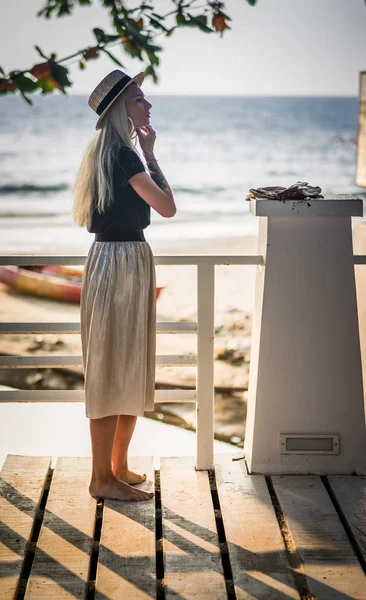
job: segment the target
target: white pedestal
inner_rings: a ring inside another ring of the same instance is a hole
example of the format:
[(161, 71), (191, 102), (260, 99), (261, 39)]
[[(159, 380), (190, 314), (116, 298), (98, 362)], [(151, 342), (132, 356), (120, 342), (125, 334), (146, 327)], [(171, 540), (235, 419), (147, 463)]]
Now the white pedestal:
[(349, 196), (333, 196), (318, 200), (294, 201), (253, 200), (250, 204), (251, 213), (260, 217), (258, 251), (264, 258), (264, 266), (257, 267), (247, 418), (244, 451), (249, 473), (278, 474), (366, 474), (366, 431), (352, 239), (351, 216), (362, 216), (362, 200)]

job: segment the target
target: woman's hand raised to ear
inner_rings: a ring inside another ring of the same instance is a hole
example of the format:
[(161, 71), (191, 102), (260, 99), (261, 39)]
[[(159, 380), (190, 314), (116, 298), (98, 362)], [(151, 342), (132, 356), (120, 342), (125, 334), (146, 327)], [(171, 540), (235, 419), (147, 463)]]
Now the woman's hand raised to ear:
[(129, 180), (130, 184), (139, 196), (162, 216), (167, 217), (175, 216), (176, 210), (173, 193), (158, 164), (153, 152), (156, 135), (151, 125), (140, 127), (136, 129), (140, 144), (146, 160), (149, 176), (146, 172), (133, 175)]
[(153, 155), (154, 150), (154, 146), (156, 138), (156, 134), (151, 125), (147, 125), (149, 126), (144, 126), (136, 128), (137, 133), (140, 145), (144, 155)]

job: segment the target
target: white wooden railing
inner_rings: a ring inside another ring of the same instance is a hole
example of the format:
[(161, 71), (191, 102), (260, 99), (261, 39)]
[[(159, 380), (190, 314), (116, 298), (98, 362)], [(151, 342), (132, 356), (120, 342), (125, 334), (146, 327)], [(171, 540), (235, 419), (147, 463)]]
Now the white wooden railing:
[[(196, 390), (155, 390), (155, 402), (196, 402), (197, 419), (196, 438), (196, 469), (210, 469), (214, 467), (213, 443), (214, 439), (214, 321), (215, 299), (215, 265), (263, 265), (263, 257), (259, 255), (166, 255), (162, 256), (156, 255), (154, 265), (197, 265), (197, 322), (157, 322), (157, 334), (197, 334), (197, 355), (157, 355), (156, 364), (160, 366), (197, 366)], [(11, 390), (0, 392), (0, 402), (84, 402), (84, 390)], [(82, 356), (31, 357), (27, 356), (0, 356), (0, 369), (17, 368), (42, 368), (82, 366)], [(0, 333), (5, 334), (34, 333), (51, 333), (74, 334), (80, 332), (80, 322), (2, 322), (0, 326)], [(0, 265), (84, 265), (87, 256), (60, 256), (15, 255), (13, 256), (0, 256)], [(366, 264), (366, 256), (354, 255), (354, 264)]]
[[(157, 334), (197, 334), (197, 355), (157, 355), (156, 364), (160, 366), (197, 366), (196, 390), (156, 390), (154, 402), (196, 402), (197, 426), (196, 432), (197, 446), (196, 469), (206, 469), (213, 468), (214, 415), (214, 337), (215, 265), (259, 265), (263, 263), (263, 257), (254, 255), (227, 255), (217, 256), (207, 255), (154, 256), (155, 265), (197, 265), (197, 322), (157, 322)], [(57, 391), (36, 390), (0, 391), (0, 402), (84, 402), (84, 390)], [(41, 368), (82, 366), (82, 356), (44, 356), (40, 357), (20, 356), (0, 356), (0, 368)], [(2, 322), (0, 326), (0, 333), (6, 334), (25, 333), (53, 333), (74, 334), (80, 332), (80, 323), (40, 322)], [(87, 256), (53, 256), (17, 255), (17, 256), (0, 256), (0, 265), (84, 265)]]

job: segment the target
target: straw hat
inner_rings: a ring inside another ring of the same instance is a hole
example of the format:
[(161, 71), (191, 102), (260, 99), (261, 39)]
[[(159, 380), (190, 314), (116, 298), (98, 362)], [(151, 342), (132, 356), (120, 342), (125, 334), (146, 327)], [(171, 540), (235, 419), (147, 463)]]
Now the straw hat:
[(139, 86), (141, 85), (144, 79), (144, 73), (140, 73), (133, 77), (132, 78), (121, 70), (117, 69), (108, 74), (97, 86), (90, 95), (88, 101), (88, 105), (96, 112), (99, 117), (95, 129), (100, 129), (101, 122), (109, 108), (126, 88), (129, 85), (134, 81)]

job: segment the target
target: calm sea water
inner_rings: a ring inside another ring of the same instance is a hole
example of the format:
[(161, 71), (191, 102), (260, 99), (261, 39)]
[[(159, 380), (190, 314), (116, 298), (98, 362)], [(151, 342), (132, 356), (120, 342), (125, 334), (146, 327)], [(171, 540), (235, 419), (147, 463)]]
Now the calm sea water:
[[(148, 241), (171, 245), (177, 240), (195, 240), (219, 237), (257, 235), (258, 219), (249, 213), (245, 196), (249, 188), (272, 185), (290, 185), (300, 180), (321, 186), (324, 193), (352, 193), (365, 195), (365, 191), (355, 185), (356, 140), (357, 132), (357, 98), (174, 97), (152, 96), (151, 122), (157, 133), (155, 149), (162, 169), (174, 192), (178, 209), (174, 219), (165, 219), (152, 210), (152, 224), (145, 233)], [(29, 107), (20, 97), (0, 98), (0, 252), (20, 253), (25, 252), (85, 252), (92, 241), (92, 235), (73, 225), (71, 188), (85, 147), (94, 134), (95, 117), (83, 96), (35, 97), (33, 107)]]

